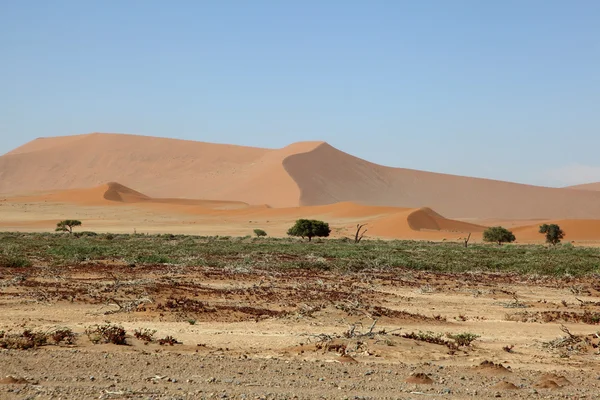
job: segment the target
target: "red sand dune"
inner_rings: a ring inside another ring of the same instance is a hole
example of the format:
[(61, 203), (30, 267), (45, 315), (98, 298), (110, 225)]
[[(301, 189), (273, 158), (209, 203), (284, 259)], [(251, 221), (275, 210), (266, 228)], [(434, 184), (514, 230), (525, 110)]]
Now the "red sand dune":
[(600, 182), (594, 182), (596, 183), (592, 183), (577, 185), (567, 187), (567, 189), (583, 190), (592, 191), (600, 191)]
[(20, 202), (38, 202), (71, 203), (93, 206), (97, 206), (127, 204), (157, 204), (189, 206), (197, 206), (203, 208), (228, 210), (246, 208), (250, 206), (246, 203), (232, 201), (210, 200), (182, 199), (176, 198), (153, 198), (113, 181), (108, 183), (91, 188), (79, 189), (71, 189), (60, 191), (47, 192), (43, 194), (26, 196), (11, 198), (11, 201)]
[(600, 219), (600, 192), (562, 188), (549, 188), (382, 166), (362, 160), (342, 152), (323, 142), (298, 143), (276, 150), (119, 134), (91, 134), (68, 137), (37, 139), (0, 157), (0, 193), (5, 195), (28, 194), (41, 191), (71, 189), (97, 186), (107, 182), (116, 181), (140, 191), (153, 198), (178, 198), (215, 199), (252, 204), (267, 204), (273, 207), (313, 206), (349, 202), (370, 206), (413, 208), (430, 207), (448, 218), (547, 219)]

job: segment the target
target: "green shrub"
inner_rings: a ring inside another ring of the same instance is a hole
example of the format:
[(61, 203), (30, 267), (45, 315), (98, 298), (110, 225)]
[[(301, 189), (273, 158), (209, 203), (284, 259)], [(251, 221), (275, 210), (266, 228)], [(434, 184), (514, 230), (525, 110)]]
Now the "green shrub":
[(23, 257), (17, 256), (9, 256), (0, 254), (0, 267), (13, 268), (24, 268), (31, 267), (32, 263), (27, 259)]
[(60, 232), (67, 232), (72, 233), (73, 227), (80, 226), (82, 225), (82, 222), (78, 220), (64, 220), (59, 222), (58, 221), (55, 231)]
[(254, 229), (254, 234), (258, 237), (263, 237), (267, 236), (267, 232), (261, 229)]
[(328, 237), (331, 231), (328, 223), (321, 221), (315, 220), (300, 219), (296, 221), (295, 225), (290, 228), (287, 233), (290, 236), (303, 237), (301, 238), (307, 237), (311, 241), (313, 237)]
[(556, 224), (544, 224), (539, 227), (539, 233), (545, 234), (546, 242), (554, 246), (562, 241), (565, 235), (564, 231)]
[(514, 234), (510, 231), (500, 226), (492, 227), (486, 229), (483, 233), (483, 240), (487, 242), (497, 242), (499, 245), (503, 243), (510, 243), (516, 240)]

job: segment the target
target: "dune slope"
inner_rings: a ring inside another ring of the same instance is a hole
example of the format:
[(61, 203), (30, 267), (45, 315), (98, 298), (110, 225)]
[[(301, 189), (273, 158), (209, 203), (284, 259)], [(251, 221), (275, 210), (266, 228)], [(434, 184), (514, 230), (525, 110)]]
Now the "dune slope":
[(552, 218), (600, 218), (600, 193), (534, 186), (491, 180), (380, 166), (344, 153), (326, 144), (322, 144), (312, 151), (293, 155), (284, 160), (284, 168), (297, 183), (301, 192), (300, 201), (302, 205), (324, 204), (347, 201), (373, 205), (416, 208), (426, 206), (434, 209), (449, 218), (505, 218), (509, 219)]
[(600, 191), (600, 182), (594, 182), (596, 183), (592, 183), (577, 185), (567, 187), (567, 189), (583, 190), (594, 191)]
[(71, 189), (97, 186), (109, 182), (116, 181), (126, 186), (133, 187), (151, 197), (172, 198), (194, 198), (239, 201), (256, 204), (267, 203), (275, 207), (297, 205), (300, 194), (299, 188), (282, 166), (283, 158), (298, 152), (310, 151), (321, 142), (297, 143), (282, 149), (276, 150), (130, 135), (96, 133), (69, 137), (37, 139), (0, 157), (0, 194), (27, 194), (40, 191)]

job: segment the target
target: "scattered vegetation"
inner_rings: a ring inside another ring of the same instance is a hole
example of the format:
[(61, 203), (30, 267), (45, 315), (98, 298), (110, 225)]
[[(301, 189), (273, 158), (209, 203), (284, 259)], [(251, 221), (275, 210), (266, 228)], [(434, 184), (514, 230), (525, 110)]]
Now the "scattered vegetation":
[(82, 222), (78, 220), (65, 220), (58, 222), (55, 231), (60, 232), (69, 232), (71, 235), (73, 232), (73, 228), (77, 226), (81, 226)]
[(556, 224), (544, 224), (539, 227), (539, 233), (545, 234), (546, 243), (548, 243), (554, 246), (561, 242), (565, 235), (564, 231)]
[(77, 338), (70, 328), (56, 328), (49, 331), (34, 331), (30, 329), (26, 329), (20, 333), (5, 333), (4, 331), (0, 331), (0, 348), (24, 350), (35, 348), (52, 344), (56, 345), (65, 344), (70, 345), (74, 343)]
[(483, 232), (483, 240), (486, 242), (494, 242), (500, 245), (503, 243), (513, 243), (516, 239), (513, 233), (505, 228), (500, 226), (495, 227), (491, 227), (487, 229)]
[(582, 246), (569, 248), (558, 246), (550, 253), (544, 245), (499, 246), (475, 243), (466, 248), (462, 242), (446, 242), (362, 240), (358, 246), (353, 245), (353, 240), (327, 239), (317, 246), (307, 246), (291, 238), (266, 238), (262, 241), (249, 238), (231, 238), (224, 240), (216, 237), (175, 235), (173, 239), (166, 240), (156, 235), (110, 234), (113, 240), (106, 240), (107, 234), (81, 237), (74, 241), (70, 236), (45, 233), (0, 233), (0, 267), (26, 267), (32, 265), (70, 266), (101, 261), (129, 265), (133, 267), (143, 265), (163, 265), (187, 267), (198, 266), (216, 268), (235, 268), (266, 270), (311, 269), (334, 271), (399, 270), (411, 270), (448, 273), (473, 272), (511, 272), (530, 275), (569, 276), (582, 276), (600, 273), (600, 249)]
[(26, 258), (19, 256), (13, 256), (5, 255), (0, 253), (0, 267), (11, 268), (24, 268), (31, 267), (33, 263)]
[(316, 220), (300, 219), (296, 221), (295, 225), (288, 230), (287, 234), (291, 236), (302, 237), (302, 238), (307, 237), (310, 243), (313, 237), (328, 237), (331, 231), (328, 223), (322, 221)]

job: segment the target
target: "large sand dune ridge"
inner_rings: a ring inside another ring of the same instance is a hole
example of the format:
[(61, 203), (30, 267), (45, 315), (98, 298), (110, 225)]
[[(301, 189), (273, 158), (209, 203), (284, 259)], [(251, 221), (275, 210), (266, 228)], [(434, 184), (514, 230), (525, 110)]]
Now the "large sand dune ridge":
[(97, 133), (66, 137), (37, 139), (0, 157), (0, 193), (5, 195), (32, 194), (41, 191), (87, 188), (115, 181), (153, 198), (180, 198), (237, 202), (274, 207), (316, 206), (344, 202), (351, 202), (369, 206), (400, 207), (414, 209), (429, 207), (448, 218), (471, 219), (600, 219), (600, 191), (551, 188), (382, 166), (351, 156), (323, 142), (299, 142), (281, 149), (269, 149), (130, 135)]

